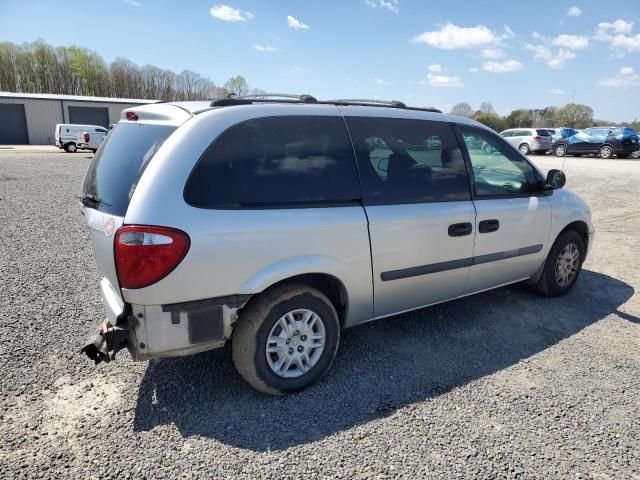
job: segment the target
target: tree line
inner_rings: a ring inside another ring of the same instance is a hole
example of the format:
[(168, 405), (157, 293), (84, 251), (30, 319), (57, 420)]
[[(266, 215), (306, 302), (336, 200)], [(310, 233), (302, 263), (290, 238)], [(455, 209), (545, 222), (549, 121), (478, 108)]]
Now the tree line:
[(637, 131), (640, 129), (640, 121), (618, 123), (594, 118), (593, 108), (583, 104), (569, 103), (562, 107), (550, 106), (544, 108), (530, 109), (517, 109), (505, 116), (499, 116), (490, 102), (483, 102), (478, 110), (474, 110), (468, 103), (461, 103), (454, 105), (449, 113), (471, 118), (484, 124), (498, 132), (511, 128), (571, 127), (578, 129), (596, 126), (610, 126), (614, 125), (630, 127)]
[(188, 69), (178, 73), (152, 65), (140, 66), (124, 58), (117, 58), (108, 65), (98, 53), (77, 46), (55, 47), (39, 40), (34, 42), (18, 45), (10, 42), (0, 42), (0, 90), (21, 93), (34, 93), (80, 95), (122, 98), (153, 99), (169, 101), (192, 100), (200, 100), (224, 97), (231, 93), (242, 95), (252, 91), (244, 78), (239, 75), (230, 79), (222, 86), (217, 86), (212, 80)]

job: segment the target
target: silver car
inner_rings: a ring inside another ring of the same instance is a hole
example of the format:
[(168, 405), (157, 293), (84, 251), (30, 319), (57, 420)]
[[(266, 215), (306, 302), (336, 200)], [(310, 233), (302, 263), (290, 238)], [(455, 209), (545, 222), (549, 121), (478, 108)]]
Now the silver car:
[(553, 142), (553, 138), (551, 133), (548, 129), (542, 128), (535, 129), (533, 128), (519, 128), (515, 129), (509, 129), (499, 133), (503, 138), (521, 152), (526, 155), (532, 152), (541, 154), (551, 150)]
[(81, 206), (92, 240), (97, 264), (104, 277), (100, 283), (107, 317), (83, 351), (96, 362), (109, 361), (125, 346), (136, 360), (188, 355), (232, 343), (233, 361), (240, 374), (256, 389), (273, 394), (293, 393), (315, 382), (329, 369), (338, 347), (341, 329), (517, 282), (527, 282), (544, 295), (555, 296), (568, 292), (577, 280), (594, 235), (589, 207), (575, 194), (563, 189), (564, 173), (553, 169), (546, 177), (519, 152), (491, 130), (470, 119), (445, 115), (437, 110), (410, 108), (399, 102), (349, 101), (320, 101), (308, 96), (279, 98), (262, 95), (192, 103), (160, 103), (124, 110), (121, 120), (103, 142), (87, 172), (83, 187)]

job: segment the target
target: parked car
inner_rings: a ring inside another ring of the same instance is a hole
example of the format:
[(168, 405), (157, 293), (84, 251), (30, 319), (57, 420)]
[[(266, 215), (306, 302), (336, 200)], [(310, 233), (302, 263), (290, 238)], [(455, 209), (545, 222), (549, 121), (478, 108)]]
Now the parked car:
[(545, 153), (550, 150), (551, 150), (553, 141), (550, 132), (542, 128), (537, 129), (531, 128), (519, 128), (515, 129), (509, 129), (502, 132), (499, 134), (509, 143), (520, 150), (520, 152), (526, 155), (532, 152), (537, 153)]
[(553, 150), (556, 156), (573, 155), (579, 156), (590, 154), (596, 154), (603, 158), (610, 158), (615, 154), (619, 158), (626, 158), (640, 149), (640, 143), (638, 135), (633, 129), (621, 127), (596, 127), (585, 129), (566, 139), (560, 140), (554, 143)]
[(86, 132), (107, 134), (107, 128), (101, 126), (91, 125), (69, 124), (57, 124), (55, 128), (55, 145), (59, 148), (71, 153), (76, 152), (79, 148), (77, 141), (78, 135)]
[[(108, 319), (82, 351), (96, 362), (113, 360), (117, 352), (126, 346), (135, 360), (193, 354), (232, 343), (232, 360), (240, 373), (254, 388), (274, 395), (298, 391), (318, 380), (328, 370), (337, 351), (342, 328), (518, 282), (526, 282), (546, 296), (567, 294), (577, 280), (594, 235), (589, 207), (575, 194), (562, 188), (566, 179), (560, 170), (551, 170), (547, 176), (492, 130), (470, 119), (445, 115), (438, 111), (370, 101), (318, 101), (308, 96), (284, 99), (263, 94), (197, 103), (160, 103), (127, 109), (90, 164), (82, 189), (81, 206), (91, 236), (97, 264), (104, 277), (100, 284)], [(414, 150), (407, 147), (426, 143), (434, 148)]]
[(90, 150), (95, 153), (106, 136), (109, 131), (97, 131), (84, 131), (78, 134), (76, 139), (76, 143), (77, 149), (83, 149)]
[(559, 140), (567, 138), (578, 133), (578, 130), (568, 127), (557, 127), (548, 129), (547, 130), (551, 133), (553, 142), (559, 141)]

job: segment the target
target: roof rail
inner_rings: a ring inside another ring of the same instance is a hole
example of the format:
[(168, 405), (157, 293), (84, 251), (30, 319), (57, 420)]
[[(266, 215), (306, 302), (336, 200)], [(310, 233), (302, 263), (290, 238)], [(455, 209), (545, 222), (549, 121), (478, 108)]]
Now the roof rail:
[(407, 108), (407, 106), (402, 102), (395, 100), (388, 101), (372, 99), (336, 99), (334, 100), (326, 100), (330, 103), (347, 104), (363, 105), (367, 104), (376, 105), (388, 106), (398, 108)]
[(254, 94), (238, 96), (234, 94), (231, 94), (225, 98), (213, 100), (210, 105), (211, 107), (220, 106), (236, 105), (249, 104), (255, 102), (271, 102), (278, 99), (284, 99), (289, 102), (316, 103), (317, 99), (311, 95), (305, 94), (296, 95), (292, 94), (270, 93), (261, 93), (257, 94)]

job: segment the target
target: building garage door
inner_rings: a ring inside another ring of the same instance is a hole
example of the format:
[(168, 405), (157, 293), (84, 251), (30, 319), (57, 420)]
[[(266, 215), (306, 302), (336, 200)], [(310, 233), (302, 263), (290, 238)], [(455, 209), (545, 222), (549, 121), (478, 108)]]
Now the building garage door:
[(68, 108), (70, 123), (73, 124), (96, 125), (108, 127), (109, 123), (108, 108), (90, 107), (85, 107), (69, 106)]
[(0, 144), (29, 144), (24, 104), (0, 104)]

